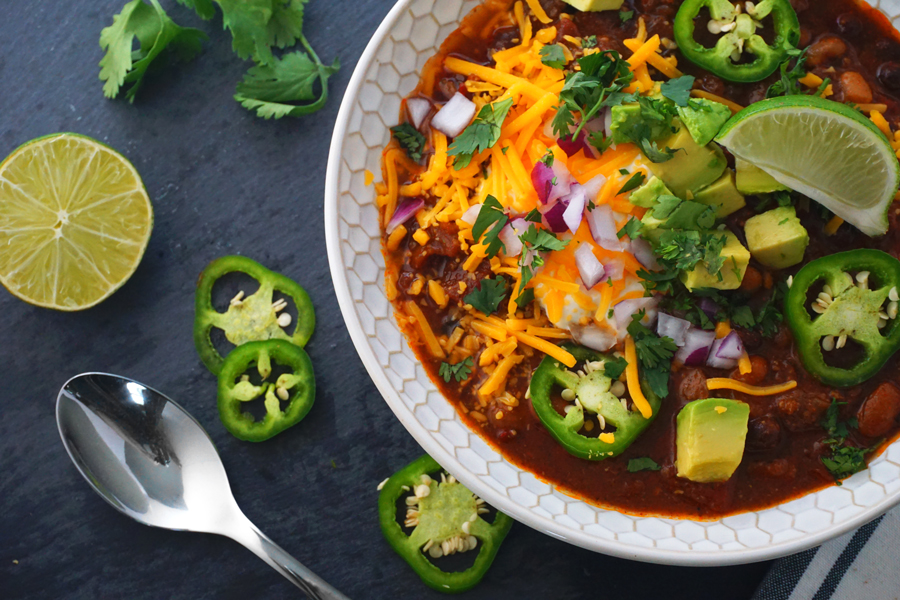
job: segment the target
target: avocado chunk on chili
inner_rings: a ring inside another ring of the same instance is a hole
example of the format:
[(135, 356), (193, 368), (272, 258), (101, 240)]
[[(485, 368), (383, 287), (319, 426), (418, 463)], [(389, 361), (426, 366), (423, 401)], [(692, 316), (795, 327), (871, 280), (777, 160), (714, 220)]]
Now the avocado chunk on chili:
[[(428, 455), (424, 455), (389, 478), (382, 486), (378, 501), (379, 520), (383, 535), (391, 546), (429, 587), (444, 593), (457, 593), (469, 590), (480, 582), (492, 563), (513, 522), (507, 515), (497, 512), (492, 522), (484, 519), (489, 510), (484, 502), (452, 477), (442, 473), (440, 481), (433, 478), (441, 469), (440, 465)], [(476, 550), (477, 554), (473, 565), (464, 571), (452, 572), (444, 571), (428, 558), (440, 559), (445, 553), (453, 554)], [(397, 521), (397, 504), (404, 495), (406, 515), (403, 526)]]
[(809, 235), (797, 216), (794, 207), (786, 206), (773, 209), (748, 219), (745, 225), (745, 233), (750, 254), (763, 265), (776, 269), (781, 269), (796, 265), (802, 262), (806, 249), (809, 244)]
[(696, 143), (686, 128), (682, 128), (664, 142), (660, 142), (660, 147), (667, 147), (676, 151), (671, 159), (664, 162), (647, 164), (649, 170), (666, 184), (673, 194), (681, 198), (691, 199), (693, 194), (718, 180), (727, 168), (727, 162), (723, 152), (715, 143), (703, 146)]
[[(265, 441), (298, 423), (307, 415), (315, 400), (315, 379), (310, 359), (302, 348), (283, 340), (267, 340), (244, 344), (233, 350), (225, 359), (218, 377), (218, 408), (220, 419), (230, 433), (241, 440), (255, 442)], [(265, 415), (257, 421), (242, 405), (257, 399), (264, 399)], [(289, 370), (278, 375), (274, 382), (268, 380), (274, 375), (273, 362), (278, 366), (284, 367)], [(258, 384), (254, 384), (247, 373), (248, 369), (255, 369), (262, 381)]]
[(617, 144), (632, 142), (631, 133), (635, 127), (644, 124), (650, 128), (648, 139), (652, 141), (660, 140), (672, 134), (672, 129), (665, 121), (648, 121), (643, 118), (641, 104), (629, 103), (611, 107), (610, 134), (613, 142)]
[[(534, 373), (530, 385), (531, 402), (537, 415), (548, 431), (567, 452), (580, 458), (596, 461), (619, 455), (631, 445), (659, 414), (661, 399), (642, 381), (641, 388), (653, 414), (647, 419), (638, 411), (624, 406), (622, 400), (611, 392), (613, 381), (605, 375), (604, 363), (613, 357), (582, 347), (566, 344), (565, 348), (583, 365), (579, 370), (581, 374), (569, 370), (550, 356), (545, 357)], [(568, 404), (564, 415), (557, 411), (553, 403), (555, 392)], [(591, 426), (586, 426), (589, 418)]]
[[(739, 82), (751, 82), (760, 81), (772, 74), (787, 57), (789, 49), (796, 48), (800, 38), (800, 27), (798, 17), (789, 0), (763, 0), (755, 4), (733, 3), (729, 0), (685, 0), (677, 12), (673, 27), (675, 40), (681, 52), (688, 60), (728, 81)], [(705, 24), (709, 32), (720, 37), (712, 48), (697, 42), (695, 29), (698, 24), (706, 22), (698, 18), (705, 9), (710, 14), (710, 20)], [(758, 32), (767, 16), (771, 24), (764, 25), (773, 31), (773, 42), (768, 44)], [(745, 55), (751, 56), (753, 60), (744, 60)]]
[(724, 125), (732, 116), (732, 110), (721, 103), (703, 98), (692, 98), (686, 106), (676, 106), (679, 117), (683, 124), (688, 130), (696, 143), (701, 146), (709, 144), (716, 136)]
[(652, 176), (639, 187), (633, 191), (629, 197), (629, 202), (634, 205), (646, 208), (652, 208), (657, 202), (660, 196), (669, 195), (673, 194), (657, 176)]
[(735, 157), (736, 182), (737, 189), (741, 194), (753, 195), (776, 192), (777, 191), (790, 191), (790, 188), (780, 183), (767, 173), (761, 169), (742, 159)]
[(562, 0), (566, 3), (583, 12), (597, 12), (607, 10), (619, 10), (623, 4), (625, 0)]
[[(900, 348), (900, 328), (897, 321), (900, 280), (900, 261), (885, 252), (872, 249), (858, 249), (826, 256), (808, 263), (793, 278), (785, 303), (785, 316), (804, 366), (809, 373), (823, 383), (837, 387), (852, 387), (873, 377)], [(862, 349), (852, 363), (831, 359), (851, 341)]]
[(749, 405), (743, 402), (727, 399), (709, 398), (690, 402), (680, 411), (676, 419), (676, 467), (678, 476), (700, 483), (727, 481), (734, 473), (742, 459), (748, 427)]
[(726, 169), (725, 173), (715, 182), (699, 191), (694, 196), (694, 201), (716, 207), (716, 218), (724, 218), (742, 208), (746, 205), (745, 198), (737, 189), (735, 183), (735, 175), (732, 170)]
[(751, 254), (741, 243), (737, 236), (729, 231), (716, 232), (726, 237), (725, 243), (720, 255), (723, 259), (722, 268), (716, 273), (711, 273), (705, 262), (700, 262), (692, 270), (681, 272), (681, 280), (689, 291), (700, 288), (713, 288), (723, 290), (737, 289), (740, 285), (749, 264)]

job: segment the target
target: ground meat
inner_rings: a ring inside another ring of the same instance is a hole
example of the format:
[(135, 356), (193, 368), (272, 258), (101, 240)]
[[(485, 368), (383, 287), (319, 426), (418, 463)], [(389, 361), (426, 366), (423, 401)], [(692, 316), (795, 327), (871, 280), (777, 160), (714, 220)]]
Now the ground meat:
[(423, 247), (414, 240), (410, 242), (409, 263), (415, 270), (420, 270), (429, 258), (436, 255), (448, 258), (456, 258), (462, 252), (458, 236), (458, 226), (453, 223), (442, 223), (435, 227), (427, 228), (430, 239)]
[(900, 390), (888, 381), (880, 385), (862, 404), (857, 414), (860, 434), (874, 438), (884, 436), (897, 425), (897, 418), (900, 413)]
[(746, 443), (748, 451), (760, 451), (771, 450), (777, 447), (781, 439), (782, 432), (781, 427), (776, 418), (770, 415), (766, 415), (761, 417), (750, 420), (748, 426), (748, 431)]
[[(454, 263), (443, 270), (443, 275), (440, 279), (440, 283), (452, 303), (457, 303), (469, 293), (476, 289), (480, 281), (485, 278), (491, 276), (491, 272), (490, 263), (484, 259), (474, 271), (470, 273), (463, 268), (461, 263)], [(460, 289), (460, 281), (465, 283), (465, 289)]]
[(820, 423), (832, 400), (827, 394), (814, 392), (809, 390), (795, 389), (781, 394), (776, 397), (776, 407), (781, 420), (787, 429), (791, 431), (803, 431), (821, 427)]
[(707, 376), (699, 369), (686, 369), (683, 373), (679, 390), (679, 394), (686, 402), (709, 397), (709, 391), (707, 387)]

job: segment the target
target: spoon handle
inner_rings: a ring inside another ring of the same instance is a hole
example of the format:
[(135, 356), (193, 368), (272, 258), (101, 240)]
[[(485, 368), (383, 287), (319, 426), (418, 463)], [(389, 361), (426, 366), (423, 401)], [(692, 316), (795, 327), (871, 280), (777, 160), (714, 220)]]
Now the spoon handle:
[(319, 577), (280, 547), (248, 520), (244, 517), (245, 524), (236, 525), (226, 535), (245, 546), (304, 592), (310, 600), (348, 600), (350, 599)]

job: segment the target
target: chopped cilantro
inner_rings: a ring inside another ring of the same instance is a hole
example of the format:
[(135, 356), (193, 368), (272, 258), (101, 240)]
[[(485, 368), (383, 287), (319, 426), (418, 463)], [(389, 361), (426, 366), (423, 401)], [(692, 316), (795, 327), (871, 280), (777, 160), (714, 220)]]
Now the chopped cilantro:
[(670, 229), (703, 230), (711, 228), (715, 222), (715, 209), (708, 205), (697, 202), (684, 200), (672, 195), (661, 195), (653, 209), (652, 216), (657, 219), (665, 222), (664, 227)]
[(621, 375), (626, 369), (628, 364), (626, 359), (623, 357), (618, 357), (606, 360), (604, 363), (604, 367), (605, 375), (613, 380), (618, 380)]
[(641, 311), (632, 316), (632, 321), (627, 328), (628, 333), (634, 340), (642, 376), (653, 392), (662, 398), (668, 395), (668, 382), (671, 365), (671, 360), (678, 348), (671, 338), (658, 336), (641, 323), (645, 311)]
[(588, 49), (589, 48), (593, 48), (597, 46), (597, 39), (595, 35), (590, 35), (582, 38), (582, 48)]
[(627, 235), (631, 239), (637, 239), (639, 236), (643, 226), (640, 220), (630, 216), (625, 224), (617, 233), (617, 238), (620, 239)]
[(452, 377), (458, 382), (465, 381), (469, 376), (474, 365), (473, 357), (467, 357), (461, 362), (454, 364), (450, 364), (446, 362), (442, 362), (439, 369), (439, 376), (443, 378), (445, 382), (449, 383)]
[(522, 276), (520, 285), (524, 288), (534, 275), (535, 270), (543, 266), (543, 259), (540, 253), (561, 250), (567, 246), (569, 240), (560, 240), (551, 233), (532, 224), (525, 233), (519, 236), (523, 244), (523, 250), (520, 256), (519, 264)]
[(562, 46), (558, 44), (550, 44), (542, 47), (540, 51), (541, 61), (544, 65), (557, 69), (563, 69), (567, 62), (564, 50)]
[(448, 155), (456, 157), (453, 165), (459, 170), (469, 165), (474, 155), (490, 148), (499, 141), (501, 133), (501, 127), (513, 103), (512, 97), (483, 106), (475, 119), (453, 142), (448, 149)]
[(821, 423), (829, 437), (822, 441), (831, 451), (831, 455), (821, 457), (821, 461), (835, 479), (838, 485), (841, 485), (841, 480), (854, 474), (866, 468), (865, 457), (873, 449), (848, 445), (849, 430), (848, 425), (854, 426), (858, 424), (854, 418), (845, 422), (839, 422), (839, 407), (843, 404), (833, 399)]
[(731, 320), (732, 324), (745, 329), (752, 329), (756, 324), (752, 309), (747, 304), (742, 304), (742, 305), (735, 307), (731, 314)]
[(660, 91), (663, 96), (670, 99), (677, 105), (681, 107), (688, 106), (690, 99), (690, 93), (695, 80), (694, 76), (685, 75), (670, 80), (662, 84)]
[[(645, 176), (643, 172), (639, 171), (633, 174), (629, 179), (616, 194), (616, 196), (629, 192), (635, 189), (641, 185), (645, 181)], [(627, 175), (627, 170), (626, 173), (622, 173)]]
[(799, 95), (804, 93), (798, 81), (806, 75), (805, 64), (807, 59), (806, 50), (801, 51), (791, 47), (788, 52), (788, 56), (780, 66), (780, 79), (767, 88), (766, 98), (780, 96)]
[(504, 279), (499, 278), (494, 280), (490, 279), (482, 279), (479, 288), (471, 292), (464, 297), (464, 302), (470, 305), (477, 310), (487, 315), (494, 313), (498, 308), (507, 292), (507, 286)]
[(527, 305), (534, 301), (534, 288), (525, 288), (519, 295), (516, 300), (517, 306), (522, 307)]
[(493, 195), (488, 195), (477, 217), (472, 229), (473, 238), (477, 241), (487, 245), (487, 257), (493, 257), (505, 246), (499, 237), (500, 232), (507, 223), (509, 219), (498, 200)]
[(626, 23), (632, 19), (634, 15), (634, 11), (628, 11), (621, 10), (619, 13), (619, 17), (622, 23)]
[(549, 167), (553, 167), (555, 156), (549, 149), (539, 161)]
[[(132, 84), (126, 93), (126, 97), (131, 103), (142, 85), (144, 76), (160, 55), (165, 53), (183, 61), (190, 60), (200, 53), (202, 42), (208, 39), (207, 35), (198, 29), (181, 27), (171, 20), (157, 0), (150, 0), (152, 7), (141, 0), (133, 0), (124, 5), (120, 13), (114, 16), (112, 24), (100, 32), (100, 47), (107, 52), (99, 64), (101, 68), (99, 78), (104, 82), (103, 91), (106, 98), (116, 98), (125, 83)], [(135, 37), (140, 49), (133, 50)]]
[(629, 460), (627, 464), (627, 470), (632, 473), (647, 470), (658, 471), (661, 467), (652, 459), (648, 457), (641, 457), (639, 458), (634, 458)]
[(412, 161), (419, 162), (422, 158), (426, 141), (424, 137), (412, 124), (406, 122), (399, 125), (389, 128), (398, 142)]
[(542, 220), (542, 216), (540, 212), (536, 209), (532, 209), (524, 218), (527, 222), (540, 223)]

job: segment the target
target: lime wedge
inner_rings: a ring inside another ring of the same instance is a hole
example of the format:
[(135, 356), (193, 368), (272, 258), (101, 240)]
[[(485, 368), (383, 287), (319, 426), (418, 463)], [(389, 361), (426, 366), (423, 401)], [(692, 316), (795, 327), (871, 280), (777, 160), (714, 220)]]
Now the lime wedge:
[(762, 169), (782, 184), (815, 200), (868, 235), (875, 236), (885, 234), (888, 228), (887, 211), (900, 185), (900, 165), (888, 140), (876, 126), (857, 111), (840, 103), (812, 96), (801, 95), (768, 99), (751, 105), (733, 116), (723, 127), (716, 140), (736, 156)]
[(66, 311), (80, 310), (96, 305), (125, 283), (138, 266), (149, 240), (153, 219), (150, 201), (137, 171), (124, 157), (101, 143), (83, 136), (63, 133), (32, 140), (16, 150), (0, 164), (0, 267), (0, 282), (15, 296), (34, 305)]

